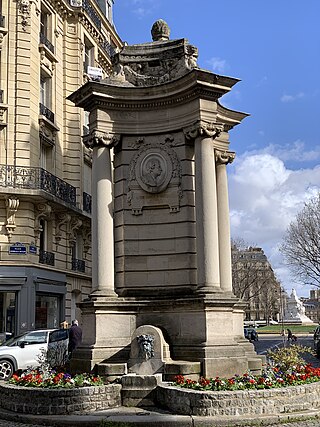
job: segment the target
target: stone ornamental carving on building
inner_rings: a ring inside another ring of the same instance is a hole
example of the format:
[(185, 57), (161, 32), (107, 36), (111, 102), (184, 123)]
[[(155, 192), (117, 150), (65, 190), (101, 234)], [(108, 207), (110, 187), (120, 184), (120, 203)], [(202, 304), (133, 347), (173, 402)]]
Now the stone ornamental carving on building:
[[(173, 149), (174, 139), (171, 135), (166, 135), (163, 139), (157, 142), (149, 142), (143, 138), (138, 138), (134, 144), (135, 146), (140, 145), (140, 149), (130, 162), (129, 169), (128, 191), (127, 198), (128, 202), (132, 209), (132, 214), (137, 215), (142, 214), (143, 207), (161, 205), (168, 205), (170, 208), (170, 212), (178, 212), (180, 207), (180, 199), (182, 195), (181, 188), (181, 165), (176, 153)], [(155, 198), (147, 195), (147, 193), (159, 196)]]

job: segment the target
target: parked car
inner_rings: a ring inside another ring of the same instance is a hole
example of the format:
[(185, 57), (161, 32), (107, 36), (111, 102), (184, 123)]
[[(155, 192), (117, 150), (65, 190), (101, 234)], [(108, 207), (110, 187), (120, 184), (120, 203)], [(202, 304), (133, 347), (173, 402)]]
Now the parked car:
[(18, 370), (24, 370), (30, 367), (35, 367), (39, 366), (39, 361), (38, 359), (42, 351), (52, 350), (51, 352), (55, 357), (55, 353), (59, 352), (59, 357), (66, 358), (67, 356), (68, 340), (68, 329), (45, 329), (43, 330), (36, 330), (28, 332), (12, 338), (0, 345), (0, 380), (6, 380), (10, 379), (14, 372)]
[(249, 340), (250, 341), (258, 341), (258, 335), (257, 331), (254, 328), (246, 327), (244, 329), (244, 334), (245, 338)]
[(10, 339), (11, 337), (12, 339), (13, 334), (9, 332), (0, 332), (0, 344), (1, 344), (6, 341)]

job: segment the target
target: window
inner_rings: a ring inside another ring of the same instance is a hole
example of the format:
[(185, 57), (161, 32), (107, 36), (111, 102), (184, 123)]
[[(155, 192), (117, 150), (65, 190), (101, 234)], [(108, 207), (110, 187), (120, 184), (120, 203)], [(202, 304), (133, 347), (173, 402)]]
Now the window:
[(94, 47), (87, 37), (85, 37), (84, 40), (84, 71), (86, 74), (88, 70), (88, 66), (94, 66)]
[(43, 76), (41, 76), (40, 81), (40, 103), (46, 107), (51, 108), (51, 79)]
[(47, 339), (48, 333), (44, 331), (34, 331), (36, 332), (31, 332), (27, 334), (23, 335), (22, 339), (20, 341), (25, 343), (26, 344), (40, 344), (47, 343)]
[(40, 219), (39, 222), (40, 229), (39, 246), (41, 251), (46, 251), (47, 249), (47, 221), (43, 219)]
[(15, 314), (16, 300), (16, 296), (15, 292), (0, 292), (0, 341), (4, 341), (6, 337), (6, 334), (14, 334), (15, 330)]
[(41, 133), (40, 136), (40, 160), (39, 158), (40, 167), (45, 170), (50, 172), (53, 170), (54, 164), (54, 158), (53, 145), (52, 145), (47, 142), (47, 138), (45, 138)]
[(72, 244), (71, 248), (72, 266), (72, 270), (76, 271), (85, 272), (85, 261), (81, 258), (83, 258), (83, 239), (82, 235), (78, 234), (76, 235), (76, 239)]
[(50, 40), (51, 38), (51, 15), (47, 8), (46, 9), (44, 5), (43, 4), (41, 8), (40, 19), (40, 35), (44, 37), (45, 39)]
[(37, 329), (44, 328), (58, 328), (61, 322), (60, 319), (61, 297), (53, 295), (37, 294), (36, 297), (36, 303), (35, 326)]
[(60, 341), (68, 339), (68, 330), (66, 329), (61, 329), (59, 330), (55, 330), (57, 331), (50, 332), (49, 337), (49, 343), (57, 342)]

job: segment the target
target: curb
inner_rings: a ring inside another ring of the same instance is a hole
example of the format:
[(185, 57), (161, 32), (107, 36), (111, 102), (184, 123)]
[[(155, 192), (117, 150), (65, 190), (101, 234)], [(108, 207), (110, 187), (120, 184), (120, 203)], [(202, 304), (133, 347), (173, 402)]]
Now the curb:
[(301, 421), (303, 426), (306, 420), (320, 420), (320, 411), (301, 412), (292, 414), (282, 414), (270, 416), (245, 417), (245, 416), (206, 417), (183, 415), (176, 415), (153, 408), (150, 410), (145, 409), (120, 407), (115, 409), (98, 412), (93, 415), (47, 416), (19, 414), (4, 410), (0, 410), (0, 419), (8, 421), (18, 422), (32, 425), (56, 427), (72, 427), (79, 426), (83, 427), (98, 426), (107, 426), (107, 422), (112, 422), (117, 423), (117, 427), (127, 427), (131, 426), (144, 427), (209, 427), (264, 426), (271, 426), (281, 425), (286, 422), (289, 423), (297, 423)]

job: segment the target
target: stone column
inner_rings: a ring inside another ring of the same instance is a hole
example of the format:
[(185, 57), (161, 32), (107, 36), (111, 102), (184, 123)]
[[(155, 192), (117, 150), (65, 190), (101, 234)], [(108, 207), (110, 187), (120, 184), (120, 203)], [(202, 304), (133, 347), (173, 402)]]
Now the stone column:
[(104, 133), (94, 129), (84, 140), (85, 145), (93, 149), (92, 170), (92, 291), (91, 296), (116, 296), (114, 285), (114, 235), (113, 212), (113, 199), (112, 170), (110, 153), (110, 149), (116, 145), (119, 141), (119, 136), (107, 133)]
[(218, 136), (222, 130), (222, 126), (215, 124), (202, 122), (198, 122), (193, 126), (185, 131), (186, 139), (195, 139), (195, 188), (196, 222), (197, 256), (198, 291), (201, 293), (211, 293), (220, 292), (219, 244), (218, 235), (218, 221), (215, 166), (215, 157), (213, 143), (214, 138)]
[(230, 222), (229, 212), (228, 189), (226, 165), (234, 160), (235, 156), (235, 152), (223, 151), (216, 149), (215, 151), (216, 165), (217, 198), (218, 212), (218, 225), (219, 247), (220, 282), (221, 291), (232, 293), (232, 272), (231, 249)]

